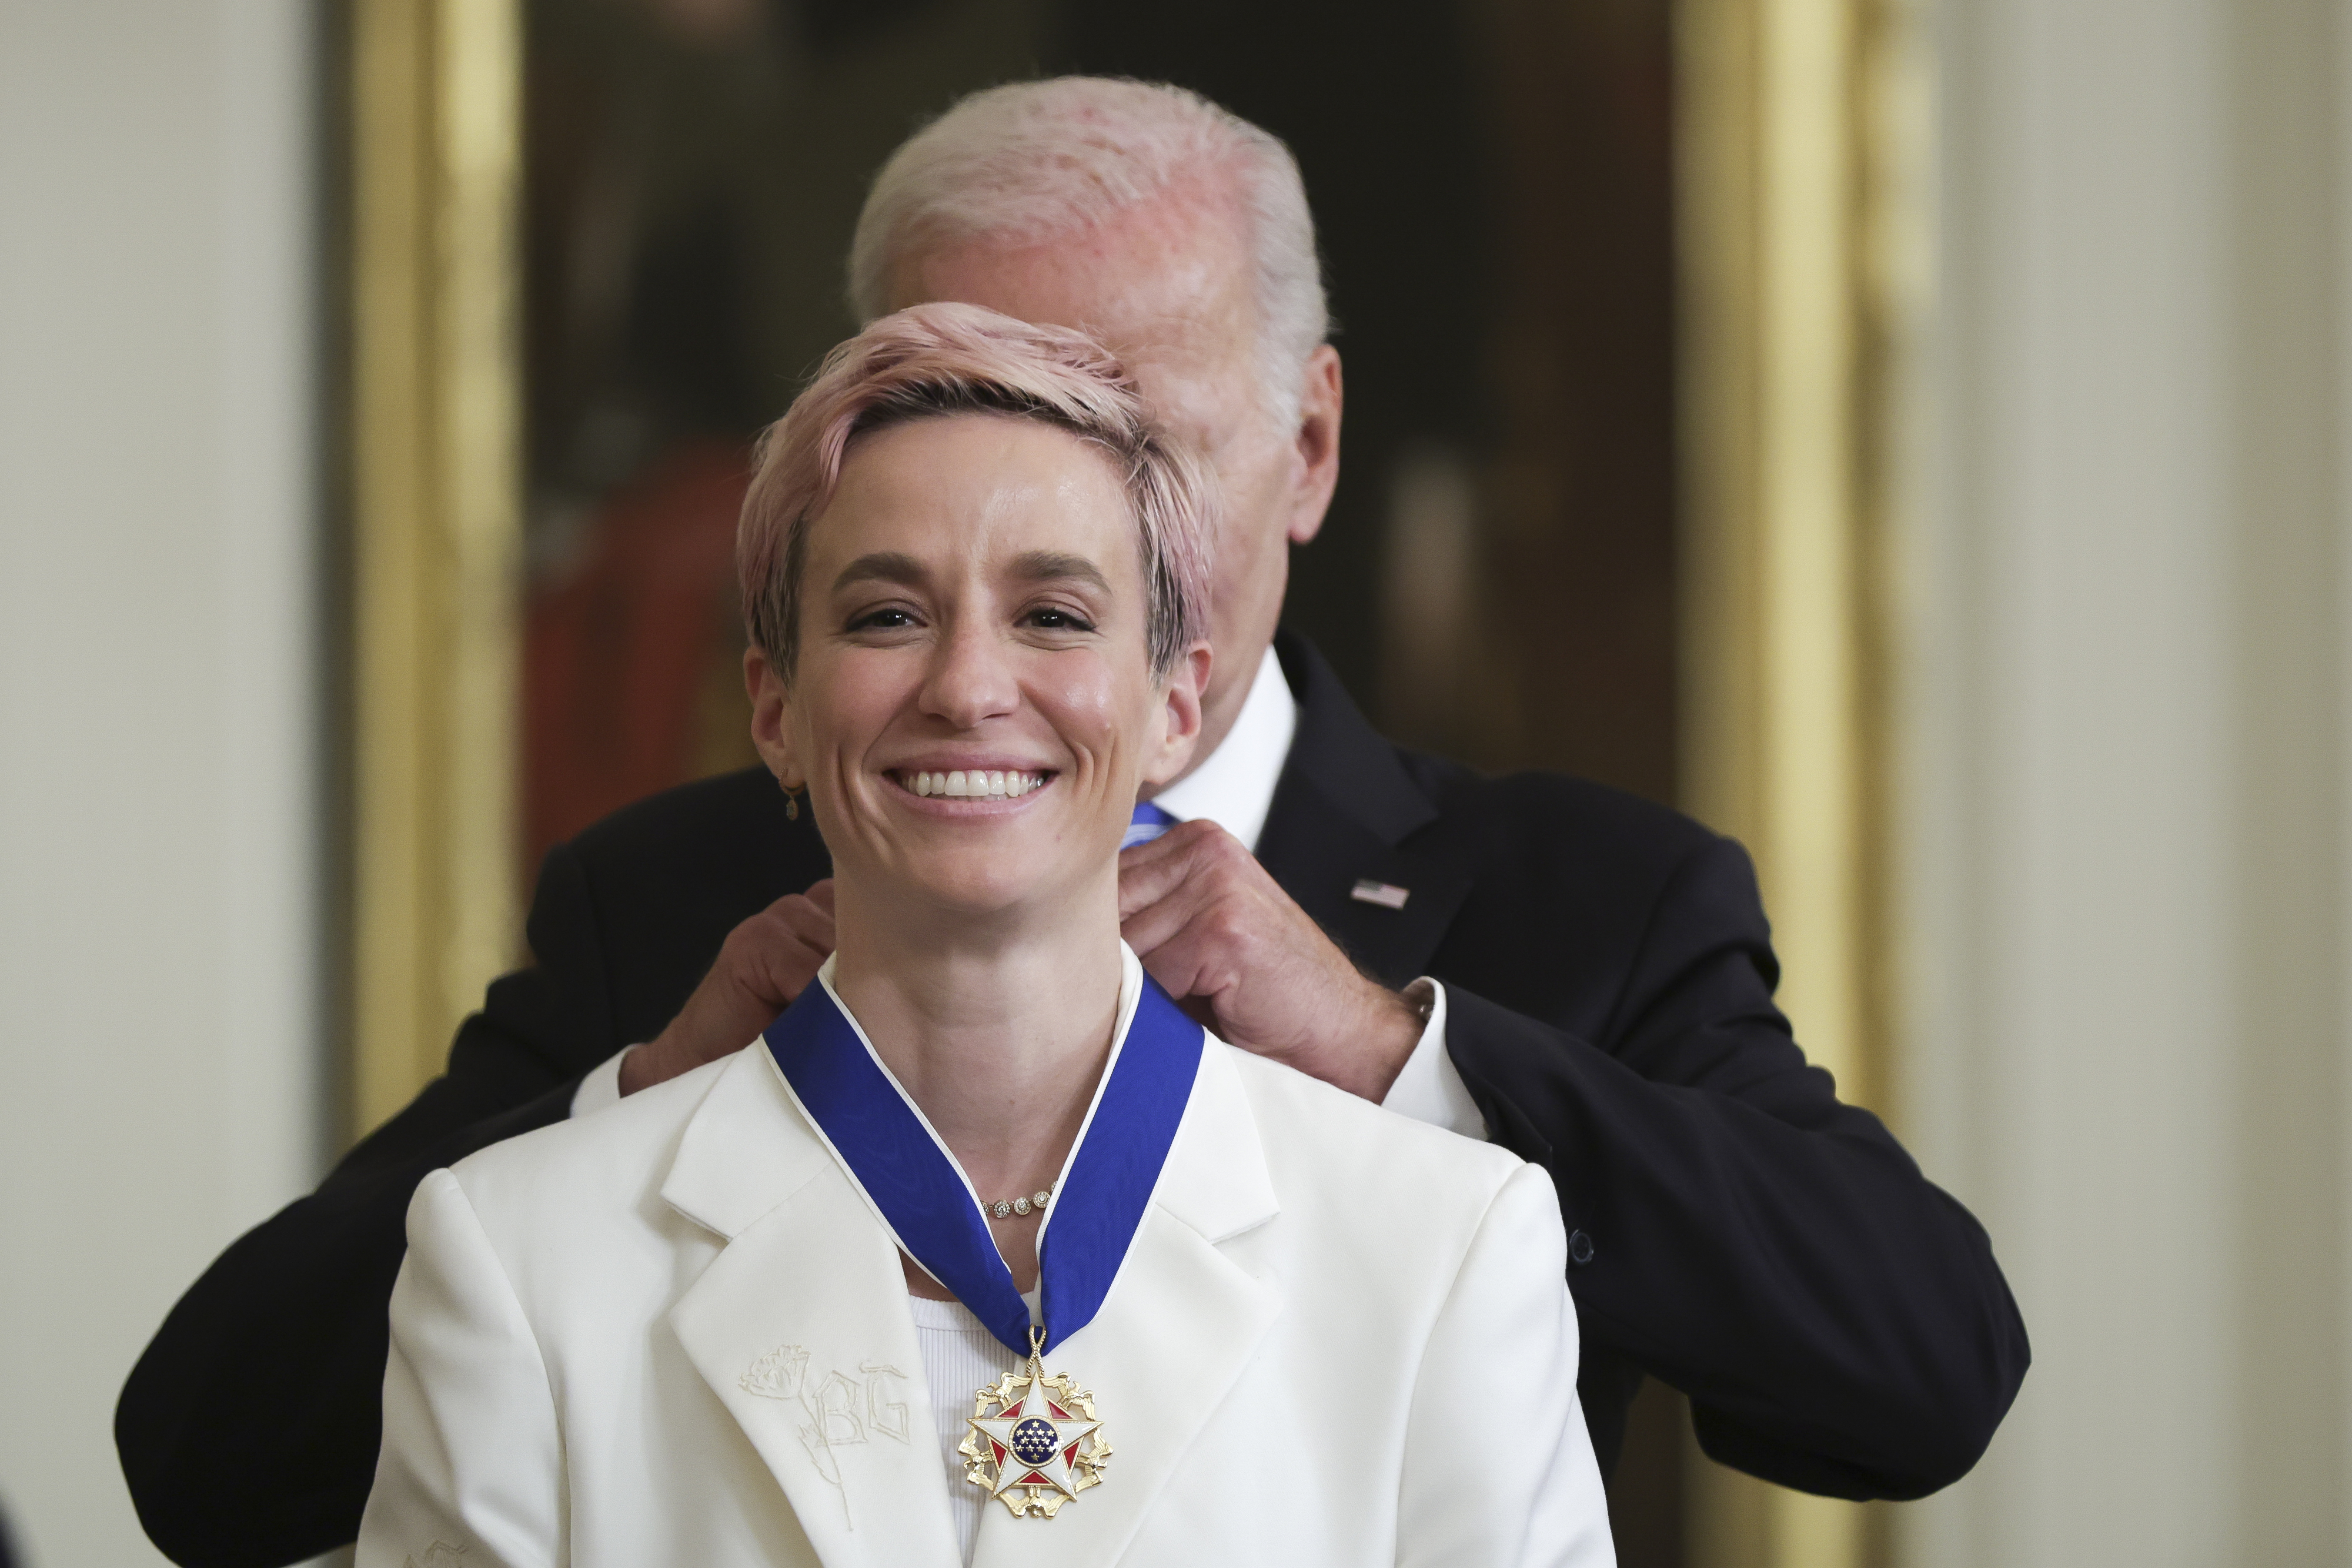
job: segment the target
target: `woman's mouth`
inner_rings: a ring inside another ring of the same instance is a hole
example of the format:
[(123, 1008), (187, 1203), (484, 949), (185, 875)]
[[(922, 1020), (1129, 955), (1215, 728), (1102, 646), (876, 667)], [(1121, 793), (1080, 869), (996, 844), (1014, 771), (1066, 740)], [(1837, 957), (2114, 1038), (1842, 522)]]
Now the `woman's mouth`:
[(940, 771), (893, 770), (888, 776), (901, 788), (919, 797), (959, 799), (1016, 799), (1045, 785), (1053, 777), (1052, 773), (1013, 770), (973, 769)]

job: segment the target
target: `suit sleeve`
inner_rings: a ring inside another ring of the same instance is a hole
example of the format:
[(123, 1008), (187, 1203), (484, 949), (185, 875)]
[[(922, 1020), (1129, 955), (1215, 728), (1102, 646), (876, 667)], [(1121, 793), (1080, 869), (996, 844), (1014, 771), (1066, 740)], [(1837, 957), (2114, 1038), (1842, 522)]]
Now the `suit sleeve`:
[(1597, 1346), (1689, 1395), (1700, 1445), (1716, 1459), (1786, 1486), (1846, 1498), (1916, 1498), (1950, 1483), (1975, 1464), (2015, 1395), (2030, 1360), (2024, 1327), (1983, 1230), (1960, 1204), (1928, 1182), (1875, 1116), (1838, 1101), (1831, 1075), (1807, 1063), (1770, 998), (1778, 969), (1745, 852), (1717, 839), (1682, 862), (1661, 895), (1602, 1039), (1587, 1040), (1449, 987), (1448, 1050), (1498, 1141), (1551, 1171), (1571, 1244), (1570, 1276), (1591, 1359)]
[(355, 1568), (403, 1568), (403, 1564), (446, 1564), (453, 1568), (554, 1568), (567, 1561), (562, 1447), (548, 1375), (528, 1322), (476, 1214), (454, 1174), (436, 1170), (418, 1188), (408, 1216), (408, 1250), (391, 1296), (389, 1353), (383, 1378), (382, 1446), (359, 1534)]
[(1407, 1423), (1396, 1560), (1400, 1568), (1445, 1568), (1467, 1563), (1504, 1568), (1612, 1568), (1614, 1560), (1604, 1491), (1575, 1388), (1579, 1352), (1578, 1317), (1562, 1280), (1566, 1254), (1551, 1186), (1538, 1168), (1524, 1166), (1506, 1182), (1482, 1218), (1427, 1343)]
[(352, 1541), (375, 1462), (387, 1341), (386, 1307), (404, 1250), (404, 1217), (422, 1178), (483, 1146), (563, 1119), (583, 1071), (626, 1042), (611, 1040), (603, 952), (586, 875), (576, 857), (562, 847), (551, 852), (534, 898), (529, 930), (537, 966), (493, 983), (484, 1008), (458, 1030), (446, 1073), (350, 1154), (319, 1188), (243, 1237), (212, 1265), (174, 1307), (131, 1375), (117, 1406), (115, 1433), (122, 1468), (144, 1529), (163, 1553), (187, 1568), (276, 1568)]

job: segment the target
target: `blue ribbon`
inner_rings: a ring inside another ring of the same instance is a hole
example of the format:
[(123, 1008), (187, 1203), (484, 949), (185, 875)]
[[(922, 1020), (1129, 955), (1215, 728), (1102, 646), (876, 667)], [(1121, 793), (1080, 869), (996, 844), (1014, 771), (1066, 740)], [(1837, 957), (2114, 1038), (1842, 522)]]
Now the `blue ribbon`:
[[(1016, 1354), (1030, 1354), (1030, 1315), (962, 1172), (862, 1039), (824, 983), (814, 984), (765, 1031), (765, 1042), (796, 1098), (910, 1254)], [(1079, 1144), (1050, 1205), (1041, 1239), (1041, 1311), (1047, 1349), (1077, 1333), (1097, 1313), (1139, 1225), (1188, 1101), (1202, 1048), (1203, 1031), (1146, 975), (1133, 1019), (1115, 1053)]]

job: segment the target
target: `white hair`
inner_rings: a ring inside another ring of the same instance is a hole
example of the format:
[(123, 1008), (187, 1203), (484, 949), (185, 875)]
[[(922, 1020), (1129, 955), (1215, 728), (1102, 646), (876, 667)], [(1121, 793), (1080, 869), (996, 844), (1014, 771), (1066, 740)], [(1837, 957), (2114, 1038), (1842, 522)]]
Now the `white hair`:
[(1297, 423), (1306, 361), (1329, 336), (1330, 324), (1310, 214), (1297, 162), (1281, 140), (1187, 89), (1124, 79), (1066, 77), (1000, 86), (969, 94), (900, 146), (877, 173), (856, 225), (849, 263), (849, 300), (861, 322), (887, 314), (892, 273), (906, 256), (920, 248), (1017, 234), (1042, 236), (1088, 230), (1205, 171), (1223, 171), (1232, 179), (1248, 223), (1258, 314), (1255, 357), (1267, 411), (1286, 425)]

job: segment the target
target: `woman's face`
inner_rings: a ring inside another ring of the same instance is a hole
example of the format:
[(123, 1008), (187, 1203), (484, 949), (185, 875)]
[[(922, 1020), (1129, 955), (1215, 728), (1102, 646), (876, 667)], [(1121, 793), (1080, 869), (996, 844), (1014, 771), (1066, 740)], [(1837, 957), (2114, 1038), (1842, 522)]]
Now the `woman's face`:
[(1117, 852), (1139, 789), (1175, 778), (1191, 754), (1209, 653), (1202, 643), (1163, 685), (1149, 670), (1145, 601), (1134, 526), (1119, 481), (1100, 451), (1035, 420), (974, 414), (925, 418), (886, 428), (853, 442), (831, 505), (809, 528), (802, 581), (798, 670), (789, 689), (751, 653), (755, 740), (780, 779), (805, 782), (845, 893), (865, 900), (982, 915), (1115, 886)]

